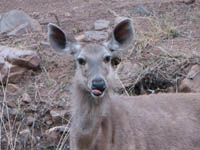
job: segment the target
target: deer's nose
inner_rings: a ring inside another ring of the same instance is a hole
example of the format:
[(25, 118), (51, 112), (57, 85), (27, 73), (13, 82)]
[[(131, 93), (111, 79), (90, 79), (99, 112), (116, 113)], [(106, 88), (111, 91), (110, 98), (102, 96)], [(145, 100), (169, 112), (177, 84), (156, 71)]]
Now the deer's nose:
[(106, 88), (107, 87), (105, 81), (101, 78), (97, 78), (93, 80), (92, 83), (92, 89), (98, 89), (96, 90), (104, 91)]

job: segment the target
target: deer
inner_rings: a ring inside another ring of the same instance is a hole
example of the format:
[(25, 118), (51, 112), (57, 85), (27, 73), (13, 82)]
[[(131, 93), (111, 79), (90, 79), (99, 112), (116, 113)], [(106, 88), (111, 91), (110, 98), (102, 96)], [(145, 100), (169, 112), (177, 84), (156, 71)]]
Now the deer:
[(132, 19), (126, 17), (116, 25), (113, 30), (110, 37), (105, 41), (98, 43), (93, 42), (87, 43), (76, 41), (74, 37), (67, 34), (59, 27), (53, 23), (48, 24), (48, 36), (49, 42), (52, 48), (59, 53), (64, 54), (72, 54), (76, 63), (76, 69), (72, 89), (72, 120), (70, 130), (70, 146), (71, 150), (200, 150), (200, 93), (165, 93), (136, 96), (127, 96), (117, 95), (113, 89), (116, 82), (115, 75), (115, 67), (121, 63), (121, 52), (129, 48), (135, 39), (135, 31)]

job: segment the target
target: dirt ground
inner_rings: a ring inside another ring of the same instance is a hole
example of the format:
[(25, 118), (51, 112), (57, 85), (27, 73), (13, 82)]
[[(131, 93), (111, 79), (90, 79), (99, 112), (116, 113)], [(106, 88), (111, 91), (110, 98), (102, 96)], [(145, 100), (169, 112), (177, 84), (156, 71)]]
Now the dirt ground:
[[(26, 150), (30, 149), (35, 150), (49, 150), (69, 148), (68, 143), (62, 141), (68, 141), (68, 128), (64, 132), (62, 127), (50, 134), (49, 129), (68, 124), (70, 117), (70, 97), (71, 83), (75, 68), (73, 57), (68, 55), (62, 56), (58, 55), (52, 51), (50, 47), (46, 46), (42, 43), (47, 42), (47, 25), (49, 22), (58, 24), (67, 32), (72, 33), (77, 36), (83, 34), (85, 31), (92, 30), (94, 22), (99, 19), (105, 19), (111, 21), (111, 26), (114, 26), (115, 13), (120, 16), (129, 17), (133, 19), (136, 32), (136, 39), (134, 44), (134, 48), (129, 51), (124, 60), (139, 64), (143, 70), (151, 68), (155, 68), (155, 63), (162, 63), (162, 73), (166, 75), (164, 71), (168, 72), (168, 78), (175, 79), (184, 77), (187, 73), (192, 64), (200, 63), (198, 59), (191, 59), (200, 57), (200, 3), (198, 0), (191, 4), (187, 4), (182, 0), (102, 0), (8, 0), (0, 0), (0, 14), (15, 9), (19, 9), (24, 11), (41, 24), (43, 31), (42, 33), (32, 33), (18, 37), (11, 37), (4, 39), (0, 39), (0, 45), (4, 45), (21, 48), (36, 50), (40, 56), (42, 61), (40, 70), (26, 72), (23, 78), (17, 84), (18, 88), (17, 92), (8, 92), (6, 93), (1, 91), (0, 96), (0, 101), (4, 100), (8, 101), (10, 113), (7, 114), (8, 118), (1, 125), (1, 142), (0, 149), (5, 150), (7, 149)], [(133, 8), (138, 5), (142, 5), (154, 14), (149, 16), (132, 13)], [(25, 103), (21, 102), (23, 93), (28, 93), (31, 97), (31, 103)], [(65, 112), (62, 118), (52, 118), (51, 114), (52, 110), (58, 112)], [(181, 70), (182, 75), (173, 73), (177, 70)], [(31, 117), (32, 123), (29, 122)], [(66, 136), (65, 140), (62, 136)]]

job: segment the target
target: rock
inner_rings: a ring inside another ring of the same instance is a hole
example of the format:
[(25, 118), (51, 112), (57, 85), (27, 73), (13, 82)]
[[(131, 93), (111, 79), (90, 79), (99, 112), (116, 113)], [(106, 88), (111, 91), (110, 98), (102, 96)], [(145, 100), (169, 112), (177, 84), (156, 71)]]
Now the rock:
[(33, 112), (31, 113), (36, 112), (37, 112), (37, 105), (32, 104), (24, 110), (28, 113)]
[(179, 92), (200, 92), (200, 65), (194, 65), (189, 72), (184, 80), (183, 79), (179, 87)]
[(25, 144), (28, 140), (31, 140), (32, 136), (31, 135), (31, 131), (29, 129), (25, 129), (21, 131), (20, 130), (19, 135)]
[(74, 38), (78, 41), (83, 41), (85, 39), (85, 35), (82, 34), (77, 36)]
[(8, 80), (9, 78), (8, 82), (11, 83), (17, 83), (21, 78), (26, 70), (26, 69), (16, 65), (11, 65), (10, 69), (10, 73), (8, 70)]
[(29, 129), (25, 129), (19, 132), (19, 134), (23, 136), (31, 136), (31, 133)]
[(44, 133), (48, 134), (54, 132), (64, 133), (64, 132), (68, 131), (68, 127), (67, 129), (68, 125), (67, 124), (65, 125), (53, 127), (45, 131), (47, 132)]
[[(15, 100), (10, 99), (6, 101), (8, 107), (11, 108), (16, 108), (17, 106), (17, 101)], [(15, 115), (17, 114), (15, 113), (14, 113)]]
[(15, 84), (12, 84), (11, 83), (7, 84), (7, 91), (11, 93), (14, 93), (20, 91), (22, 90)]
[(40, 142), (41, 138), (40, 136), (36, 136), (35, 140), (36, 138), (36, 142)]
[(26, 103), (30, 103), (31, 102), (31, 98), (29, 94), (28, 93), (24, 93), (22, 97), (22, 101)]
[(20, 35), (31, 32), (40, 31), (42, 31), (40, 24), (35, 20), (33, 19), (25, 13), (23, 11), (19, 10), (12, 10), (6, 13), (2, 14), (1, 13), (0, 26), (0, 34), (5, 33), (7, 33), (7, 35), (16, 35), (14, 36)]
[(67, 17), (71, 17), (72, 15), (72, 14), (68, 12), (64, 12), (64, 16)]
[(4, 84), (5, 82), (6, 84), (8, 76), (9, 78), (8, 82), (11, 83), (17, 83), (27, 69), (38, 69), (40, 65), (40, 58), (37, 54), (36, 52), (28, 50), (21, 50), (4, 46), (0, 46), (0, 80), (2, 80)]
[(39, 68), (40, 64), (40, 58), (35, 51), (27, 50), (20, 50), (16, 48), (13, 48), (4, 46), (0, 46), (0, 57), (4, 58), (5, 60), (14, 65), (17, 65), (22, 67), (35, 69)]
[(53, 121), (51, 120), (47, 120), (44, 122), (48, 125), (52, 125), (53, 123)]
[(28, 116), (27, 119), (27, 125), (29, 126), (33, 125), (33, 123), (37, 120), (31, 116)]
[(51, 110), (50, 113), (51, 116), (53, 121), (55, 122), (59, 122), (61, 120), (65, 118), (65, 117), (68, 113), (68, 111), (64, 110)]
[(107, 29), (109, 27), (110, 21), (104, 20), (97, 20), (94, 24), (94, 29), (96, 30), (100, 30)]
[(102, 41), (107, 39), (108, 37), (108, 33), (103, 31), (88, 31), (86, 32), (85, 33), (85, 39), (83, 39), (87, 42), (96, 41)]
[(4, 66), (0, 71), (0, 80), (4, 82), (2, 83), (17, 83), (24, 73), (26, 69), (15, 65), (13, 65), (7, 62), (5, 62)]
[(183, 3), (186, 3), (184, 4), (189, 5), (195, 3), (195, 0), (184, 0)]
[(152, 14), (149, 10), (148, 10), (142, 5), (137, 5), (134, 9), (133, 7), (132, 13), (134, 14), (147, 15), (148, 16)]

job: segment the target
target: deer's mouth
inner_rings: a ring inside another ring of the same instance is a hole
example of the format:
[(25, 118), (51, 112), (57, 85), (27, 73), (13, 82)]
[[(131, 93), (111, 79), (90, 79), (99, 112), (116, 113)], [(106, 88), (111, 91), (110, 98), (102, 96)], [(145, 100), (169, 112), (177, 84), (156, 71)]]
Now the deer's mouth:
[(91, 95), (95, 98), (99, 98), (104, 96), (105, 89), (107, 88), (106, 82), (101, 78), (96, 78), (92, 81), (91, 90)]
[(104, 96), (104, 90), (106, 89), (92, 89), (91, 94), (92, 96), (96, 98), (100, 98)]

